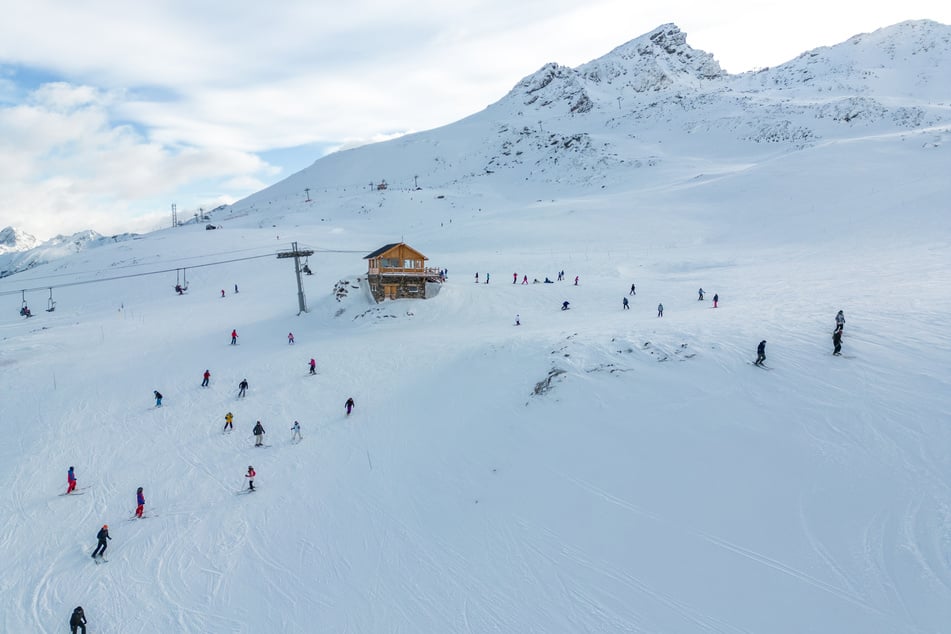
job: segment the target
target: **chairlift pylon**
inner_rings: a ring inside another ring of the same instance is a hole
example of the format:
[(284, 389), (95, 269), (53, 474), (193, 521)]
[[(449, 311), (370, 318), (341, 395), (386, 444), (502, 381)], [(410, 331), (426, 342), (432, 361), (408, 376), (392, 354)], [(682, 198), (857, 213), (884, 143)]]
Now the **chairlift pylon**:
[(53, 300), (52, 289), (52, 288), (49, 289), (50, 295), (48, 301), (48, 305), (47, 312), (52, 312), (55, 310), (55, 306), (56, 302)]

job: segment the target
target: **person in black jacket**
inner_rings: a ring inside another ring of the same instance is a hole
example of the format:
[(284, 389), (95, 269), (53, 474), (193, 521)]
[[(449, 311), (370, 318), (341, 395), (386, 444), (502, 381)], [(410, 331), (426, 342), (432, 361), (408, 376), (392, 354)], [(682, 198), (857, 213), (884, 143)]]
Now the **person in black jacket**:
[(77, 606), (74, 610), (70, 618), (69, 624), (71, 629), (71, 634), (77, 634), (77, 632), (81, 632), (81, 634), (86, 634), (86, 626), (85, 628), (86, 621), (83, 609), (81, 606)]
[(841, 356), (841, 351), (842, 336), (843, 330), (837, 327), (833, 334), (834, 352), (832, 353), (836, 356)]
[(762, 340), (758, 345), (757, 350), (757, 358), (753, 365), (762, 366), (766, 358), (765, 354), (766, 340)]
[(96, 556), (103, 557), (107, 547), (107, 540), (111, 540), (108, 529), (108, 525), (104, 524), (97, 534), (98, 544), (92, 556), (95, 560)]
[(263, 435), (265, 431), (260, 421), (257, 421), (253, 429), (253, 434), (255, 438), (255, 446), (263, 446)]

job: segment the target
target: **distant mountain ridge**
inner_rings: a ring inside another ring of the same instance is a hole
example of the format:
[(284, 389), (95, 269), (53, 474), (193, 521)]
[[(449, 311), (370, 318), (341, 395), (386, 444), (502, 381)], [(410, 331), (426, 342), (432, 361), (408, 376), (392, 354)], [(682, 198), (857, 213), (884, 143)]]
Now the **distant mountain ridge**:
[(0, 232), (0, 268), (0, 278), (9, 276), (84, 250), (108, 244), (134, 239), (139, 234), (125, 233), (107, 237), (90, 230), (81, 231), (68, 236), (58, 235), (45, 242), (37, 244), (35, 237), (8, 226)]

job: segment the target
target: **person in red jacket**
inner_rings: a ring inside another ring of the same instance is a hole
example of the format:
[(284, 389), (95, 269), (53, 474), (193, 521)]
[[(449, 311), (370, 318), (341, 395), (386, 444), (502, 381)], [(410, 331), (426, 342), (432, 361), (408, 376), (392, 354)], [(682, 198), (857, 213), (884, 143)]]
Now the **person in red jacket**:
[(254, 491), (254, 478), (256, 473), (253, 467), (249, 465), (247, 474), (244, 476), (248, 478), (249, 486), (249, 490)]
[(201, 384), (202, 387), (208, 387), (209, 383), (210, 375), (210, 371), (206, 369), (206, 370), (203, 374), (203, 380)]
[(136, 496), (137, 498), (137, 507), (135, 513), (135, 518), (142, 518), (144, 507), (145, 501), (143, 491), (143, 487), (138, 487)]
[(231, 345), (236, 345), (238, 336), (235, 329), (234, 328), (231, 334)]

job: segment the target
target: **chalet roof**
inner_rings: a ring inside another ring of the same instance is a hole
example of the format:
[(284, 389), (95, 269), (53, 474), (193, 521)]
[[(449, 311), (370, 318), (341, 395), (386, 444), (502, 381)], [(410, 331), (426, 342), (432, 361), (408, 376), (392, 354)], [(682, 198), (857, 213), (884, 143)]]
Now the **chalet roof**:
[(384, 246), (376, 250), (365, 256), (363, 259), (367, 259), (375, 257), (380, 255), (399, 245), (400, 243), (392, 243)]
[(369, 259), (377, 257), (401, 246), (410, 252), (417, 255), (423, 260), (427, 260), (428, 258), (417, 250), (402, 242), (398, 243), (394, 243), (388, 244), (380, 248), (365, 256), (363, 259)]

